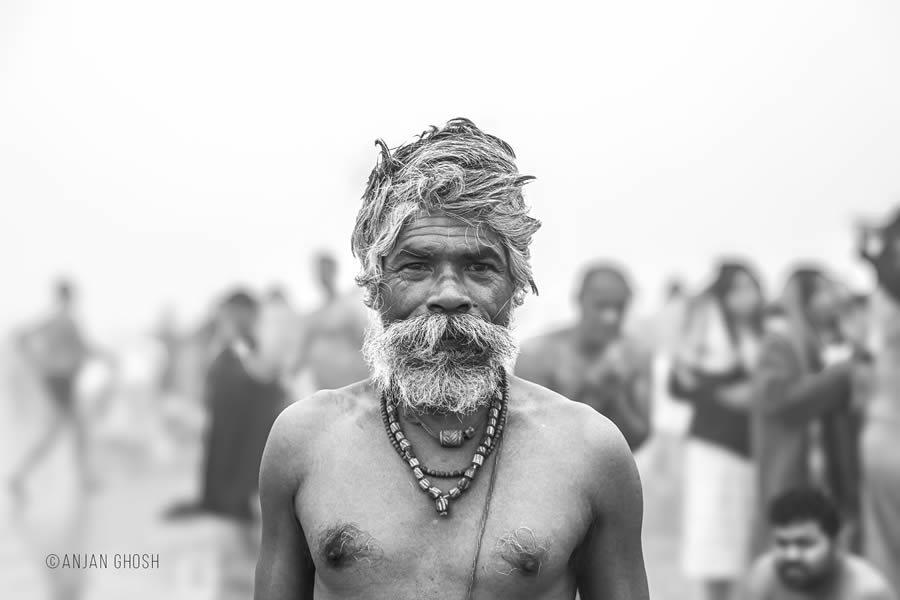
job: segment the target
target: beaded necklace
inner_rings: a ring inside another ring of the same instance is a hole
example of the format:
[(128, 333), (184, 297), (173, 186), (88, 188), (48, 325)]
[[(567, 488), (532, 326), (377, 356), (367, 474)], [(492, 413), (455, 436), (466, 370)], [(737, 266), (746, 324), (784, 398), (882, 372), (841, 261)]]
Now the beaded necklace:
[(425, 422), (420, 419), (415, 419), (414, 422), (433, 438), (437, 439), (442, 447), (460, 447), (466, 441), (473, 438), (476, 433), (475, 427), (469, 427), (463, 430), (455, 429), (448, 430), (442, 429), (436, 433), (429, 428)]
[[(499, 443), (508, 416), (508, 388), (505, 370), (500, 369), (502, 394), (492, 400), (488, 413), (488, 418), (483, 439), (477, 449), (468, 468), (454, 471), (441, 471), (429, 469), (418, 461), (410, 443), (406, 438), (397, 417), (397, 405), (389, 401), (384, 393), (381, 398), (381, 413), (386, 432), (392, 445), (402, 460), (407, 463), (416, 479), (421, 490), (434, 500), (435, 508), (440, 516), (448, 516), (450, 501), (458, 499), (470, 486), (477, 472)], [(427, 476), (439, 478), (451, 478), (460, 477), (456, 486), (446, 493), (431, 483)]]

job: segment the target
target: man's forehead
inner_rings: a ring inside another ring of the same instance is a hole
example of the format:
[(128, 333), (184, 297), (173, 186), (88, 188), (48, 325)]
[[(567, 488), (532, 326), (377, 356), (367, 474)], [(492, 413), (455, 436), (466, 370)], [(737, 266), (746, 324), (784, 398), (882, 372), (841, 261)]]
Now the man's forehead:
[(479, 254), (491, 250), (502, 255), (503, 246), (499, 235), (486, 225), (467, 222), (451, 215), (421, 212), (415, 215), (402, 227), (393, 251), (422, 249), (426, 250), (449, 245), (456, 247), (464, 246), (466, 251)]
[(773, 533), (776, 539), (790, 539), (800, 537), (807, 537), (825, 535), (825, 534), (818, 522), (812, 521), (799, 521), (797, 522), (778, 526), (774, 528)]
[(597, 272), (589, 275), (584, 283), (584, 292), (595, 298), (600, 298), (614, 300), (626, 300), (630, 294), (628, 286), (621, 276), (610, 272)]

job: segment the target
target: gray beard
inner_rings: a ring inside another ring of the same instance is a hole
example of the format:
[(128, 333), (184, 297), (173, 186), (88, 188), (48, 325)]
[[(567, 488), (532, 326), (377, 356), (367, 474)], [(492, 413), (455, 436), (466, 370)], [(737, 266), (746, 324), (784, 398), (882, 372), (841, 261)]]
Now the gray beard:
[(498, 392), (501, 384), (500, 369), (510, 364), (517, 355), (518, 347), (509, 329), (471, 315), (452, 315), (431, 314), (383, 325), (379, 320), (367, 330), (363, 350), (375, 387), (403, 408), (419, 413), (430, 412), (468, 415), (487, 405)]

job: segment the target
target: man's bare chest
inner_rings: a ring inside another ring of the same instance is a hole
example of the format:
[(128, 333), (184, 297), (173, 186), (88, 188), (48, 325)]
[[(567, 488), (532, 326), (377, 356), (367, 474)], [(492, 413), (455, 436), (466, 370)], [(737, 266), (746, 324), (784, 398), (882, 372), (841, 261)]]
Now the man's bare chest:
[[(439, 517), (430, 498), (421, 491), (410, 472), (388, 446), (377, 451), (344, 457), (341, 470), (330, 475), (326, 469), (312, 473), (297, 496), (295, 509), (306, 536), (320, 583), (337, 589), (395, 585), (440, 597), (463, 597), (455, 593), (468, 587), (474, 569), (479, 589), (494, 589), (498, 597), (546, 597), (533, 594), (539, 590), (573, 585), (571, 560), (590, 523), (572, 469), (542, 456), (536, 447), (530, 456), (517, 447), (501, 452), (501, 463), (489, 496), (493, 458), (488, 461), (490, 468), (481, 472), (465, 495), (452, 504), (448, 517)], [(449, 490), (454, 480), (435, 479), (434, 483)]]
[(620, 393), (632, 383), (636, 370), (627, 357), (616, 356), (612, 351), (595, 356), (585, 356), (572, 348), (564, 348), (555, 354), (550, 369), (553, 390), (567, 398), (592, 405), (603, 402)]

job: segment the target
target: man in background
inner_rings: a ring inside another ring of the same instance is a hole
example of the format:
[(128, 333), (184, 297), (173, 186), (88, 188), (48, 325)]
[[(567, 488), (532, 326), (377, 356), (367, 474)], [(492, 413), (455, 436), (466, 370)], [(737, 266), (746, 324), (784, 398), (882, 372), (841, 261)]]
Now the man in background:
[[(37, 469), (67, 429), (71, 428), (75, 435), (75, 456), (79, 479), (84, 491), (93, 488), (97, 482), (88, 465), (87, 444), (87, 422), (77, 407), (76, 388), (79, 374), (90, 357), (101, 354), (88, 344), (76, 319), (74, 311), (76, 292), (72, 283), (66, 280), (59, 280), (54, 287), (54, 308), (50, 316), (19, 334), (17, 340), (19, 350), (41, 380), (52, 403), (51, 416), (43, 433), (32, 447), (26, 451), (18, 467), (14, 470), (9, 483), (10, 490), (15, 500), (20, 503), (24, 501), (26, 480)], [(103, 355), (109, 363), (113, 362), (110, 357)]]
[(772, 533), (771, 550), (756, 562), (747, 581), (744, 600), (896, 600), (896, 596), (884, 577), (865, 561), (840, 550), (837, 541), (841, 525), (840, 513), (835, 506), (822, 492), (812, 489), (794, 489), (776, 497), (770, 506), (769, 517)]
[(338, 262), (331, 254), (321, 253), (315, 258), (317, 278), (325, 300), (320, 307), (304, 318), (305, 328), (294, 364), (293, 372), (306, 371), (310, 377), (307, 393), (323, 389), (336, 389), (367, 377), (368, 371), (361, 352), (365, 330), (368, 324), (367, 312), (362, 302), (362, 294), (358, 290), (342, 295), (338, 288)]
[(651, 430), (652, 360), (650, 353), (643, 350), (637, 342), (623, 334), (623, 323), (632, 299), (631, 288), (623, 272), (609, 264), (596, 264), (586, 271), (578, 294), (579, 320), (574, 326), (545, 335), (524, 346), (516, 365), (516, 375), (548, 388), (562, 395), (590, 406), (611, 420), (622, 432), (633, 452), (639, 449), (649, 437)]

